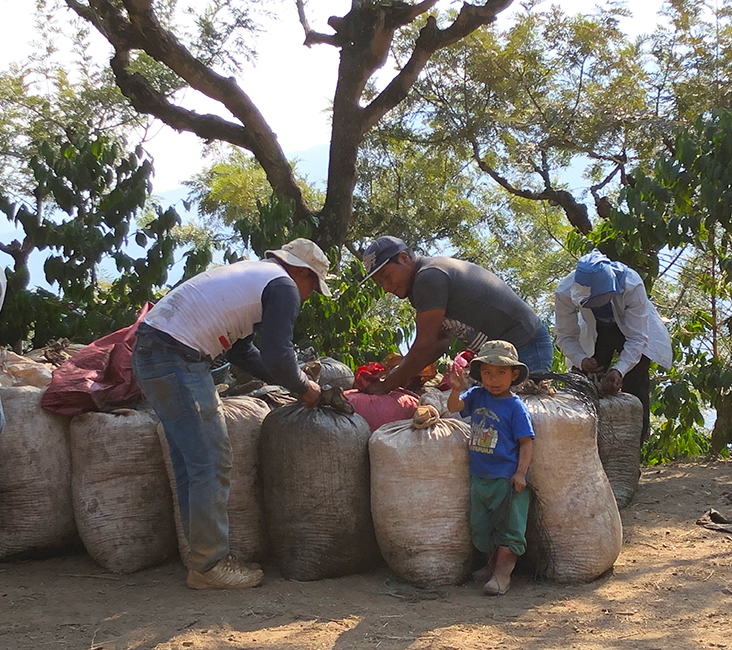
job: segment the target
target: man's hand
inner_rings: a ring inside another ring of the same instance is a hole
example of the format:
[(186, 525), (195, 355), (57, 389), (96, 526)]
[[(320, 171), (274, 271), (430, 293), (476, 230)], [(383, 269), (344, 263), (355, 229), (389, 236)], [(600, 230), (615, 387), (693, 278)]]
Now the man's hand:
[(318, 405), (321, 395), (321, 387), (315, 382), (309, 379), (308, 385), (308, 389), (301, 397), (303, 404), (306, 408), (312, 408)]
[(615, 394), (622, 390), (623, 378), (620, 372), (615, 369), (611, 369), (603, 379), (602, 384), (605, 391), (610, 394)]
[(581, 370), (585, 373), (599, 373), (605, 368), (599, 365), (594, 357), (587, 357), (582, 360), (581, 365)]
[(381, 395), (386, 394), (391, 391), (387, 388), (384, 383), (384, 378), (380, 379), (376, 379), (369, 384), (365, 389), (362, 389), (362, 392), (369, 394)]
[(516, 493), (523, 491), (526, 487), (526, 477), (524, 472), (522, 475), (521, 470), (512, 476), (511, 481), (511, 485), (513, 489)]

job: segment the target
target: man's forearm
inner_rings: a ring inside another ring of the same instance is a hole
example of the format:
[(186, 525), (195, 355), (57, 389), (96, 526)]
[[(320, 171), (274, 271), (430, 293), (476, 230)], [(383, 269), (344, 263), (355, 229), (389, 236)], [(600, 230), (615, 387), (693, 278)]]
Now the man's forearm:
[(411, 348), (400, 364), (383, 380), (383, 386), (388, 391), (407, 385), (418, 373), (431, 363), (438, 359), (442, 351), (443, 347), (439, 341), (425, 344), (419, 344), (416, 340), (415, 343)]

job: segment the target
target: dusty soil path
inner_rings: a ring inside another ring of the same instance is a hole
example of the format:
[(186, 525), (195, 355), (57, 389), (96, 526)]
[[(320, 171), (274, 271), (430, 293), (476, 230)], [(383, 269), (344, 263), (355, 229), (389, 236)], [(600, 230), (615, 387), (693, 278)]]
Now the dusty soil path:
[(612, 573), (588, 585), (566, 585), (536, 582), (529, 576), (516, 576), (510, 593), (500, 598), (484, 598), (475, 586), (453, 587), (446, 591), (418, 595), (399, 586), (386, 568), (368, 574), (301, 584), (279, 578), (274, 568), (265, 567), (267, 577), (261, 588), (239, 592), (195, 592), (185, 588), (183, 567), (177, 562), (127, 576), (108, 575), (85, 554), (50, 559), (0, 564), (0, 649), (5, 650), (243, 650), (334, 649), (370, 648), (383, 650), (532, 649), (664, 649), (732, 648), (732, 535), (699, 527), (695, 522), (710, 506), (732, 518), (732, 463), (677, 465), (645, 469), (633, 504), (622, 512), (625, 544)]

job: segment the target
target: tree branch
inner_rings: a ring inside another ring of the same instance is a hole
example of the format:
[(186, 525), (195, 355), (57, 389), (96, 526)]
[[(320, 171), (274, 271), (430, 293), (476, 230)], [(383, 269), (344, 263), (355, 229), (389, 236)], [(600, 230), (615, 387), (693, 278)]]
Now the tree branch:
[[(68, 6), (95, 26), (113, 46), (116, 53), (111, 62), (119, 87), (138, 111), (154, 116), (178, 131), (187, 130), (207, 140), (218, 139), (240, 146), (252, 152), (264, 170), (274, 190), (295, 201), (296, 207), (295, 219), (300, 220), (311, 213), (294, 178), (292, 169), (273, 132), (255, 105), (234, 79), (221, 76), (193, 57), (174, 35), (163, 28), (152, 10), (151, 0), (122, 0), (127, 16), (109, 0), (91, 0), (88, 8), (76, 0), (66, 0)], [(127, 69), (130, 58), (130, 50), (142, 50), (177, 74), (194, 89), (224, 105), (240, 122), (236, 123), (214, 115), (202, 115), (176, 106), (138, 73), (131, 74)]]
[(432, 54), (439, 49), (452, 45), (482, 26), (492, 23), (497, 15), (511, 4), (513, 0), (487, 0), (484, 6), (476, 6), (464, 3), (455, 21), (446, 29), (440, 31), (433, 16), (428, 17), (425, 25), (420, 32), (410, 59), (398, 74), (378, 96), (364, 109), (363, 132), (368, 131), (390, 110), (404, 99)]
[(338, 47), (342, 45), (337, 35), (330, 35), (316, 32), (311, 29), (305, 13), (304, 3), (303, 0), (296, 0), (299, 20), (304, 29), (305, 35), (304, 45), (310, 48), (312, 44), (326, 44)]
[[(499, 174), (481, 157), (477, 141), (471, 139), (474, 158), (480, 169), (486, 173), (502, 187), (515, 196), (531, 200), (544, 200), (562, 208), (573, 227), (583, 234), (589, 233), (592, 228), (588, 215), (587, 207), (583, 204), (576, 201), (572, 194), (565, 190), (555, 190), (547, 183), (544, 190), (538, 192), (516, 188), (505, 178)], [(546, 162), (544, 158), (543, 162), (546, 170)]]

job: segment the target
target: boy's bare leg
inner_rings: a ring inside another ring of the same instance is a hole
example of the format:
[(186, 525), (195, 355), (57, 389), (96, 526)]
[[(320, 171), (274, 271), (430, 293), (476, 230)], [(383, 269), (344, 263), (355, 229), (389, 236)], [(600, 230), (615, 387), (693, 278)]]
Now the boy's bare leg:
[(506, 547), (499, 546), (495, 555), (495, 567), (492, 576), (489, 581), (485, 584), (483, 589), (484, 593), (491, 595), (503, 595), (508, 591), (510, 584), (510, 579), (517, 560), (518, 556)]

